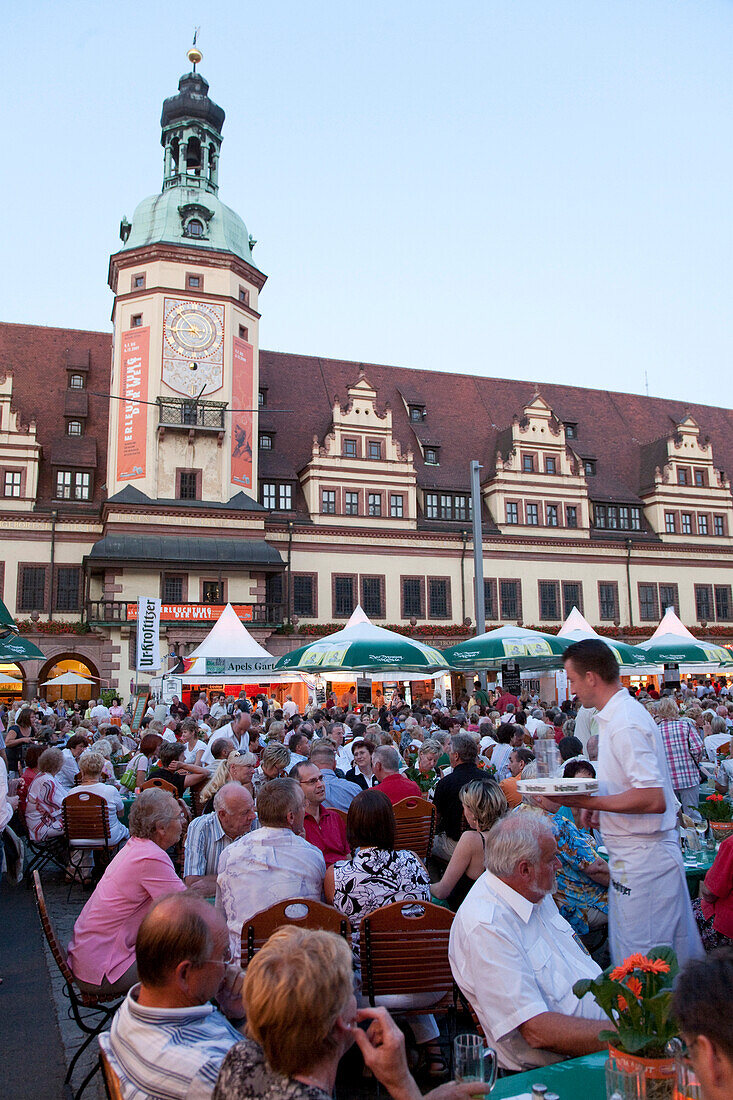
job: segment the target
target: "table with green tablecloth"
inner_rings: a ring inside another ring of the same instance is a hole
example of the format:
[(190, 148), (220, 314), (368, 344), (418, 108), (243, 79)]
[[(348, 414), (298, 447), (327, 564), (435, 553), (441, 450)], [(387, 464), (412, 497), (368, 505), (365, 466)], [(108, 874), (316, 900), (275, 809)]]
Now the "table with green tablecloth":
[(562, 1100), (605, 1100), (605, 1066), (608, 1056), (606, 1051), (501, 1078), (490, 1095), (492, 1100), (509, 1100), (514, 1097), (531, 1094), (533, 1084), (538, 1083), (546, 1085), (549, 1091), (557, 1093)]

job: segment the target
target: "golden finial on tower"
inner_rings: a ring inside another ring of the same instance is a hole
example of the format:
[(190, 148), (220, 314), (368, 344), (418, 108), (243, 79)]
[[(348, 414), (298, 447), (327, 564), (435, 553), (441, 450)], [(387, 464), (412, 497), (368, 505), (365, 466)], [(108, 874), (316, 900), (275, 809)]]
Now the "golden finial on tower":
[(196, 44), (200, 27), (197, 27), (194, 32), (192, 47), (188, 50), (187, 55), (188, 59), (193, 63), (193, 71), (196, 72), (196, 65), (201, 62), (203, 55), (201, 51)]

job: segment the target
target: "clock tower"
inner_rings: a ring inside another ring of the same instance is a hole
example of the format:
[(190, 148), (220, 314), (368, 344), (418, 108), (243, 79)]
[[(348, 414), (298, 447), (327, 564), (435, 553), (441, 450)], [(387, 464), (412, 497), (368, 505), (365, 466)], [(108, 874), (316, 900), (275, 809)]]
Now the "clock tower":
[(208, 97), (208, 82), (195, 70), (202, 54), (194, 47), (188, 55), (194, 69), (180, 78), (178, 94), (164, 101), (161, 120), (164, 169), (162, 191), (138, 204), (131, 222), (124, 218), (119, 229), (123, 247), (110, 258), (109, 284), (115, 295), (113, 314), (114, 333), (107, 477), (107, 495), (113, 497), (130, 484), (153, 500), (197, 499), (223, 505), (239, 492), (257, 498), (258, 295), (267, 277), (252, 264), (253, 241), (240, 217), (218, 199), (218, 178), (224, 111)]

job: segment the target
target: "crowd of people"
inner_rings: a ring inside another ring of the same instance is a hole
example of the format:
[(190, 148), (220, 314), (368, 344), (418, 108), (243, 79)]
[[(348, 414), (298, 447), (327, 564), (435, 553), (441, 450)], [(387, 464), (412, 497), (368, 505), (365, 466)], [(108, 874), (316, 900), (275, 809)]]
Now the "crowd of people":
[[(297, 1097), (318, 1100), (331, 1095), (339, 1061), (355, 1043), (367, 1066), (396, 1098), (420, 1096), (406, 1061), (401, 1012), (410, 1011), (408, 1032), (416, 1061), (428, 1076), (440, 1077), (448, 1069), (430, 994), (394, 998), (374, 1008), (359, 995), (361, 921), (390, 902), (439, 903), (454, 911), (449, 953), (452, 973), (505, 1072), (525, 1070), (602, 1049), (603, 1015), (593, 1001), (573, 995), (573, 982), (662, 943), (673, 946), (686, 974), (717, 966), (704, 950), (727, 948), (733, 939), (733, 838), (724, 841), (692, 907), (679, 842), (680, 815), (697, 813), (702, 764), (725, 793), (733, 777), (726, 755), (733, 727), (733, 697), (724, 681), (708, 681), (691, 688), (627, 692), (610, 648), (592, 640), (571, 646), (564, 659), (573, 698), (558, 707), (531, 694), (473, 688), (449, 706), (438, 696), (408, 705), (401, 696), (359, 707), (354, 693), (300, 710), (292, 698), (199, 693), (193, 702), (152, 703), (136, 732), (120, 700), (51, 708), (41, 701), (0, 710), (0, 827), (40, 844), (63, 840), (63, 800), (83, 790), (105, 800), (114, 857), (90, 869), (94, 889), (76, 921), (67, 957), (80, 989), (107, 998), (126, 996), (103, 1043), (127, 1098), (146, 1096), (162, 1078), (171, 1097)], [(351, 944), (328, 933), (281, 930), (249, 962), (242, 952), (242, 933), (255, 913), (295, 897), (327, 902), (350, 921)], [(429, 861), (396, 846), (395, 806), (411, 796), (434, 803), (438, 823)], [(523, 793), (518, 783), (537, 776), (538, 741), (557, 745), (558, 776), (599, 778), (601, 793), (565, 796)], [(707, 1034), (733, 1065), (733, 1039), (723, 1029), (703, 1031), (703, 1010), (693, 1019), (680, 1013), (687, 1034)], [(449, 1083), (432, 1091), (434, 1097), (466, 1096)], [(733, 966), (720, 962), (716, 983), (733, 980)]]

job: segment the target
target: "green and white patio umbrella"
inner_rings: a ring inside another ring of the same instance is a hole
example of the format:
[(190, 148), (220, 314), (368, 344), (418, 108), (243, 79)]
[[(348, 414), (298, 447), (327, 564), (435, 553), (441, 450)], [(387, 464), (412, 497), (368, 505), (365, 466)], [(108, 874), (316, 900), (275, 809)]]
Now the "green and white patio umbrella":
[(0, 599), (0, 661), (14, 661), (18, 659), (43, 659), (44, 655), (33, 643), (19, 634), (17, 625), (4, 603)]
[(507, 624), (444, 650), (442, 655), (454, 670), (499, 669), (508, 662), (516, 662), (521, 668), (530, 670), (553, 669), (562, 667), (562, 654), (575, 640)]
[(588, 639), (596, 639), (605, 643), (612, 651), (618, 663), (621, 668), (639, 668), (643, 666), (651, 666), (653, 663), (647, 654), (637, 646), (630, 645), (615, 639), (611, 639), (597, 633), (591, 626), (576, 606), (573, 607), (558, 633), (558, 637), (566, 638), (573, 642)]
[(449, 671), (449, 666), (442, 652), (417, 640), (374, 625), (358, 605), (344, 629), (326, 637), (315, 640), (281, 657), (275, 667), (276, 671), (293, 670), (312, 673), (394, 673), (394, 679), (399, 679), (402, 673), (423, 673), (426, 678), (435, 673)]
[(652, 637), (640, 643), (638, 648), (645, 653), (650, 663), (678, 665), (689, 670), (688, 666), (702, 666), (702, 671), (712, 672), (719, 666), (733, 666), (733, 654), (726, 648), (696, 638), (683, 624), (675, 613), (673, 607), (669, 607)]

